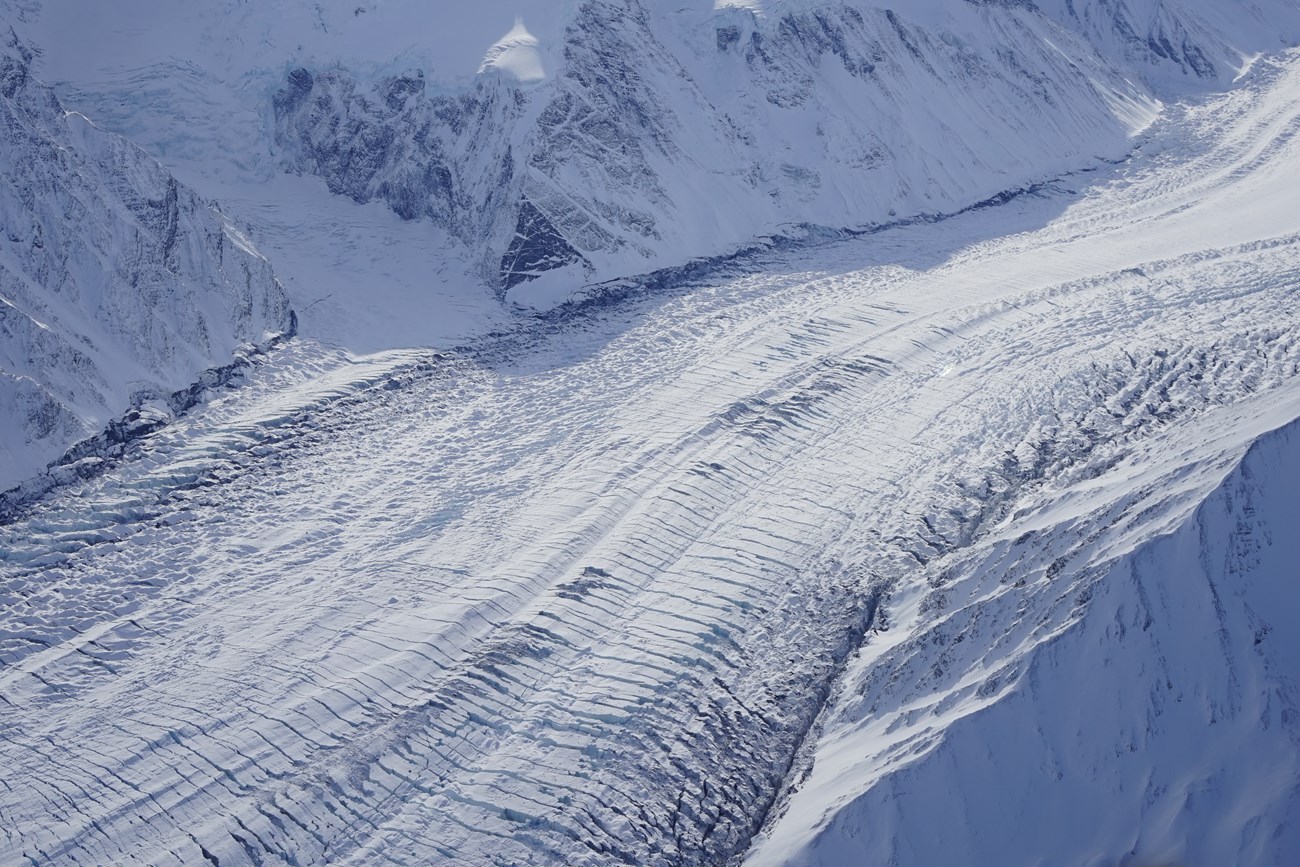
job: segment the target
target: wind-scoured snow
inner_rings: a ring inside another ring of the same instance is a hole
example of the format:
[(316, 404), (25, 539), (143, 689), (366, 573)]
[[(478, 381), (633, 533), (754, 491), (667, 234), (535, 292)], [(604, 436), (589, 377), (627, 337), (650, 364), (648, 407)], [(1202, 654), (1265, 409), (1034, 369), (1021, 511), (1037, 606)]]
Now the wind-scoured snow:
[[(927, 854), (943, 840), (988, 862), (1015, 818), (996, 814), (990, 775), (1021, 783), (1060, 770), (1059, 788), (1013, 804), (1034, 827), (1016, 855), (1104, 865), (1143, 856), (1268, 864), (1295, 860), (1296, 797), (1294, 603), (1283, 570), (1294, 557), (1284, 534), (1300, 404), (1300, 209), (1300, 55), (1260, 59), (1237, 91), (1169, 108), (1129, 159), (937, 222), (918, 221), (824, 246), (758, 254), (684, 286), (569, 307), (453, 351), (403, 350), (362, 357), (298, 338), (231, 391), (131, 447), (118, 465), (46, 497), (0, 531), (0, 861), (20, 863), (421, 864), (719, 864), (751, 854), (756, 863), (859, 863), (864, 853)], [(874, 809), (897, 793), (906, 815)]]

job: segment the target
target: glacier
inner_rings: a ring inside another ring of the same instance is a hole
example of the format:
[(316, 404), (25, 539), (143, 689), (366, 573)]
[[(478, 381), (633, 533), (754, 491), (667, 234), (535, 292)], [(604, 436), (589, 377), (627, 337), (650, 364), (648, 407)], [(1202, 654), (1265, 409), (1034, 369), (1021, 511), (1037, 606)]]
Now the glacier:
[(1094, 477), (1018, 502), (1012, 517), (969, 549), (926, 565), (925, 577), (891, 600), (890, 615), (851, 663), (783, 810), (744, 864), (1287, 864), (1300, 849), (1295, 819), (1300, 813), (1300, 744), (1296, 740), (1295, 636), (1297, 548), (1289, 530), (1300, 504), (1294, 481), (1300, 477), (1300, 404), (1293, 397), (1274, 407), (1251, 401), (1153, 439)]
[[(496, 2), (433, 11), (415, 0), (262, 3), (5, 1), (15, 34), (0, 83), (17, 97), (1, 135), (26, 137), (41, 159), (1, 158), (0, 216), (89, 250), (103, 224), (132, 244), (102, 248), (144, 279), (121, 320), (94, 320), (85, 279), (66, 297), (41, 276), (18, 281), (55, 339), (114, 355), (39, 354), (4, 331), (5, 364), (43, 363), (43, 387), (78, 413), (86, 384), (96, 400), (69, 437), (136, 403), (126, 438), (54, 472), (0, 517), (0, 864), (553, 864), (596, 865), (1293, 864), (1300, 856), (1296, 503), (1300, 466), (1300, 7), (1286, 0), (959, 2)], [(234, 378), (187, 387), (234, 358)]]

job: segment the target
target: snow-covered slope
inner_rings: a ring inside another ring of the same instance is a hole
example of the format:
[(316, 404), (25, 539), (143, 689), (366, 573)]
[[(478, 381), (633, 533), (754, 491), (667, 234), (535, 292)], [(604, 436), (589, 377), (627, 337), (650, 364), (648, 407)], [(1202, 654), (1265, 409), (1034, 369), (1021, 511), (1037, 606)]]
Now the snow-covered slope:
[[(1127, 152), (1132, 134), (1149, 123), (1163, 94), (1225, 85), (1258, 53), (1300, 40), (1300, 8), (1291, 0), (986, 3), (946, 0), (890, 4), (875, 0), (611, 0), (454, 4), (294, 0), (269, 6), (236, 2), (114, 3), (56, 0), (23, 17), (47, 52), (42, 64), (74, 106), (142, 144), (207, 193), (257, 209), (255, 185), (284, 170), (321, 178), (331, 191), (357, 202), (382, 202), (406, 220), (425, 220), (426, 247), (453, 265), (442, 274), (415, 266), (395, 279), (438, 298), (477, 298), (464, 284), (475, 284), (533, 306), (551, 306), (587, 282), (637, 274), (698, 256), (724, 254), (768, 233), (806, 234), (806, 226), (853, 227), (954, 210)], [(259, 223), (268, 249), (311, 225), (316, 213), (306, 211)], [(313, 273), (298, 306), (324, 296), (356, 296), (365, 275), (317, 290), (330, 275)], [(399, 302), (394, 323), (431, 316)], [(359, 234), (353, 247), (364, 257), (374, 240)]]
[(1300, 513), (1300, 399), (1255, 401), (1173, 430), (1072, 484), (1053, 485), (1013, 505), (1013, 516), (971, 547), (928, 564), (923, 577), (893, 598), (887, 623), (869, 637), (822, 721), (811, 768), (796, 777), (790, 802), (745, 865), (881, 865), (1061, 864), (1291, 865), (1300, 851), (1300, 698), (1296, 678), (1300, 649), (1300, 549), (1293, 529)]
[(0, 490), (31, 475), (75, 441), (94, 433), (133, 404), (187, 386), (205, 369), (228, 361), (240, 343), (261, 341), (289, 326), (290, 310), (268, 263), (225, 218), (138, 148), (64, 108), (30, 72), (31, 53), (9, 32), (0, 48), (0, 316)]
[[(1233, 864), (1295, 863), (1294, 806), (1296, 656), (1294, 589), (1273, 580), (1295, 553), (1280, 524), (1293, 511), (1294, 429), (1261, 442), (1242, 465), (1251, 440), (1300, 416), (1300, 55), (1259, 61), (1239, 92), (1169, 109), (1134, 156), (1088, 177), (933, 224), (899, 225), (865, 238), (750, 257), (732, 276), (565, 310), (452, 352), (401, 350), (357, 358), (300, 338), (251, 374), (250, 382), (131, 447), (106, 473), (50, 494), (0, 533), (0, 862), (74, 863), (718, 865), (743, 856), (791, 776), (813, 755), (812, 775), (752, 857), (794, 863), (836, 850), (852, 865), (892, 819), (855, 811), (886, 789), (907, 798), (906, 780), (860, 773), (878, 742), (854, 685), (876, 690), (927, 787), (951, 764), (972, 787), (908, 800), (904, 825), (984, 856), (983, 811), (995, 805), (977, 764), (1016, 737), (1034, 764), (1001, 763), (1011, 781), (1042, 767), (1044, 803), (1016, 800), (1038, 844), (1108, 864), (1146, 855), (1180, 857), (1168, 841), (1191, 826), (1207, 852)], [(1061, 790), (1088, 812), (1050, 811), (1056, 769)], [(1110, 835), (1085, 839), (1079, 816)]]
[(1165, 92), (1186, 92), (1209, 86), (1221, 86), (1233, 82), (1260, 54), (1295, 45), (1300, 36), (1294, 0), (1249, 0), (1223, 3), (1158, 0), (1035, 0), (1035, 5), (1064, 26), (1085, 36), (1103, 56), (1143, 77)]
[(563, 56), (549, 81), (524, 88), (508, 77), (489, 75), (458, 96), (429, 94), (421, 74), (389, 78), (366, 88), (347, 69), (293, 70), (276, 100), (277, 137), (292, 170), (320, 174), (334, 191), (361, 201), (381, 198), (407, 218), (426, 217), (481, 253), (484, 278), (537, 303), (557, 300), (585, 281), (632, 274), (731, 249), (758, 235), (792, 224), (855, 226), (923, 212), (949, 212), (989, 196), (1123, 152), (1155, 110), (1144, 94), (1089, 56), (1086, 46), (1025, 9), (948, 4), (921, 18), (913, 11), (832, 4), (759, 13), (749, 10), (684, 10), (632, 1), (581, 3), (563, 33)]

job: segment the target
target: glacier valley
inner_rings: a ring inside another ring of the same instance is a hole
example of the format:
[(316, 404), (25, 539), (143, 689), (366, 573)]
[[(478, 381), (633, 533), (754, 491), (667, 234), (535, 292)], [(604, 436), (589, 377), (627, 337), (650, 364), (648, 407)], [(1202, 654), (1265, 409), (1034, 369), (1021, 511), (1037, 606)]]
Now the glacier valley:
[(422, 31), (427, 3), (285, 3), (278, 17), (246, 2), (6, 2), (13, 29), (0, 61), (0, 458), (0, 672), (0, 864), (445, 865), (1292, 865), (1300, 862), (1300, 402), (1300, 9), (1292, 2), (915, 2), (646, 2), (496, 3)]

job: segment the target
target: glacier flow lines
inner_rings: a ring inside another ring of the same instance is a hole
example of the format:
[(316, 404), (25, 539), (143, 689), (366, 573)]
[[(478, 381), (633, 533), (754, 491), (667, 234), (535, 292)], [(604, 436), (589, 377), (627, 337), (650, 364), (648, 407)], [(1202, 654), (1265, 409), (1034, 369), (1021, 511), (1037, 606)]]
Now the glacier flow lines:
[(103, 477), (58, 493), (0, 532), (0, 861), (22, 863), (424, 863), (713, 864), (743, 852), (766, 815), (844, 660), (857, 644), (877, 602), (935, 557), (975, 540), (1018, 491), (1094, 468), (1156, 431), (1255, 393), (1296, 387), (1300, 219), (1293, 206), (1300, 113), (1300, 64), (1258, 68), (1252, 89), (1183, 110), (1152, 134), (1151, 145), (1089, 188), (793, 254), (754, 275), (580, 314), (458, 353), (399, 352), (356, 361), (298, 341), (237, 391), (176, 423)]

